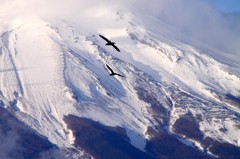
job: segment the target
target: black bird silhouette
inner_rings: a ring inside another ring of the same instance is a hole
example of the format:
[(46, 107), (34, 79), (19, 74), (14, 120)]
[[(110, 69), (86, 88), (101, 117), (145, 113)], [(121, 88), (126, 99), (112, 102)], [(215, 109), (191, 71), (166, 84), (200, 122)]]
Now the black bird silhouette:
[(121, 77), (125, 77), (123, 75), (116, 73), (110, 68), (111, 67), (106, 64), (107, 68), (109, 69), (111, 73), (108, 75), (112, 76), (117, 75)]
[(109, 40), (105, 37), (99, 34), (99, 36), (105, 40), (107, 42), (106, 45), (110, 45), (114, 47), (118, 52), (120, 52), (119, 48), (114, 44), (116, 43)]

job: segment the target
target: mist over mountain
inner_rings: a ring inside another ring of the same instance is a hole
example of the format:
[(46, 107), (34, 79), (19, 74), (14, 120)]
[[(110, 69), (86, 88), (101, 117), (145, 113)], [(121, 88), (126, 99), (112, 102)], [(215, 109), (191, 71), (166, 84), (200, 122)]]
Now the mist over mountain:
[[(108, 159), (116, 157), (121, 158), (200, 158), (223, 158), (232, 159), (240, 157), (240, 79), (239, 47), (240, 17), (238, 13), (223, 13), (217, 10), (205, 1), (195, 0), (180, 0), (122, 1), (118, 2), (111, 0), (96, 1), (70, 0), (66, 2), (62, 0), (43, 1), (29, 0), (0, 0), (0, 111), (0, 137), (4, 142), (0, 144), (0, 155), (6, 159), (17, 158), (66, 158), (91, 158)], [(99, 33), (114, 43), (120, 51), (106, 44), (106, 40)], [(111, 70), (123, 76), (110, 76)]]
[[(94, 20), (85, 16), (95, 12), (94, 15), (104, 14), (104, 10), (110, 9), (112, 12), (120, 10), (125, 11), (129, 10), (143, 17), (141, 19), (144, 26), (148, 24), (143, 22), (150, 17), (149, 16), (153, 17), (160, 21), (169, 25), (168, 28), (172, 33), (174, 37), (197, 47), (208, 50), (210, 54), (216, 58), (220, 55), (226, 58), (234, 61), (239, 64), (238, 60), (240, 55), (239, 50), (240, 37), (237, 35), (240, 31), (240, 25), (239, 14), (233, 13), (222, 13), (215, 8), (207, 1), (195, 0), (155, 0), (139, 2), (135, 0), (130, 2), (125, 0), (118, 2), (108, 0), (97, 2), (95, 0), (85, 1), (70, 0), (67, 3), (62, 0), (59, 1), (55, 0), (50, 1), (42, 0), (44, 1), (24, 0), (19, 1), (15, 0), (7, 1), (1, 0), (1, 15), (3, 16), (8, 15), (8, 19), (25, 16), (35, 16), (47, 19), (63, 19), (77, 23), (82, 23), (80, 22), (88, 23), (87, 26), (94, 25)], [(178, 32), (181, 36), (176, 36), (174, 32)], [(231, 18), (233, 17), (239, 17), (237, 18)], [(161, 32), (160, 28), (158, 32)]]

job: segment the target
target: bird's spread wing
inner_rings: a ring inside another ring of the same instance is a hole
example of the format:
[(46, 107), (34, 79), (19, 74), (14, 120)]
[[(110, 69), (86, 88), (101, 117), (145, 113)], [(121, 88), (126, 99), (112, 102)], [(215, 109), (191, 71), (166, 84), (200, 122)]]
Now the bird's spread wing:
[(105, 41), (110, 42), (110, 40), (109, 40), (105, 37), (99, 34), (99, 36), (105, 40)]
[(115, 45), (111, 45), (119, 52), (120, 52), (119, 48)]
[(120, 74), (115, 74), (121, 77), (126, 77)]
[(109, 69), (111, 73), (114, 73), (114, 71), (110, 68), (111, 67), (106, 64), (107, 68)]

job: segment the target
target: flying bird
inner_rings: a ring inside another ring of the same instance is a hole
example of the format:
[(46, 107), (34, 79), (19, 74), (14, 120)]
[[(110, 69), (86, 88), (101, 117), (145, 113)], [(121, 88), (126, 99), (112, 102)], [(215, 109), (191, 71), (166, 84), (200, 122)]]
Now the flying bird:
[(118, 52), (120, 52), (119, 48), (114, 44), (116, 43), (109, 40), (105, 37), (99, 34), (99, 36), (105, 40), (107, 42), (106, 45), (110, 45), (115, 48)]
[(121, 77), (125, 77), (124, 76), (113, 71), (110, 67), (110, 65), (109, 67), (106, 63), (107, 68), (109, 69), (111, 73), (108, 75), (112, 76), (117, 75)]

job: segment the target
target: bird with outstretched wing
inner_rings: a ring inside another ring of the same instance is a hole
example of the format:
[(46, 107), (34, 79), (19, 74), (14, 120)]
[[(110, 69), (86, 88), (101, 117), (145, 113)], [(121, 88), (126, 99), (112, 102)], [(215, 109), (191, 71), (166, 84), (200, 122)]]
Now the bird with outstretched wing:
[(112, 76), (116, 75), (121, 77), (125, 77), (124, 76), (115, 72), (111, 69), (109, 65), (106, 64), (106, 67), (110, 70), (110, 74), (108, 75)]
[(120, 50), (115, 44), (115, 42), (110, 41), (110, 40), (103, 36), (104, 35), (99, 34), (99, 36), (107, 42), (106, 45), (110, 45), (114, 48), (119, 52), (120, 52)]

